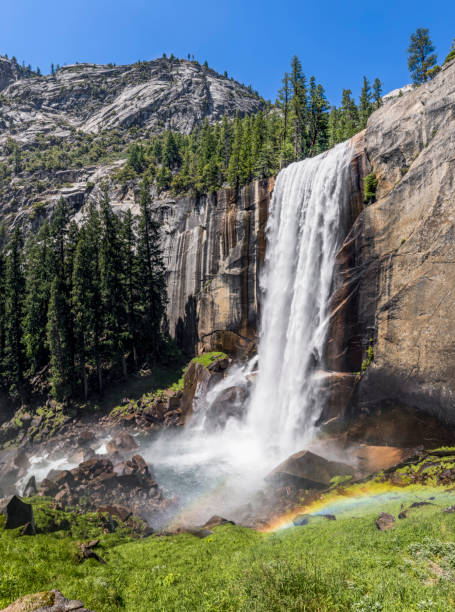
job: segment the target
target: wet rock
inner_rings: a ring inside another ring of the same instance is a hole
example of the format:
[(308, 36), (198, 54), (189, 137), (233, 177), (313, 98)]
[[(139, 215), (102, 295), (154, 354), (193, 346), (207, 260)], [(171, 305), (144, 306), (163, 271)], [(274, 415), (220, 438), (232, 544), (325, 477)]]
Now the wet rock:
[(34, 475), (32, 475), (29, 479), (24, 489), (23, 493), (23, 497), (31, 497), (37, 494), (38, 490), (37, 489), (36, 480)]
[(86, 429), (85, 429), (78, 433), (78, 441), (81, 447), (89, 444), (95, 441), (96, 440), (96, 436), (94, 432), (90, 430)]
[(210, 529), (211, 529), (217, 526), (230, 524), (231, 525), (235, 525), (235, 522), (226, 519), (220, 516), (216, 515), (213, 515), (203, 526), (203, 528)]
[(294, 518), (292, 522), (293, 522), (294, 526), (303, 526), (308, 524), (309, 522), (309, 518), (310, 518), (308, 514), (302, 514), (295, 517)]
[(218, 427), (223, 428), (228, 420), (232, 418), (240, 419), (244, 414), (248, 396), (248, 391), (245, 387), (237, 386), (233, 386), (223, 390), (214, 400), (212, 404), (206, 413), (207, 423), (215, 428)]
[(354, 469), (349, 465), (342, 463), (330, 461), (309, 451), (302, 451), (292, 455), (272, 471), (266, 478), (267, 481), (277, 486), (289, 486), (301, 489), (323, 489), (329, 487), (332, 477), (342, 475), (353, 475)]
[(428, 506), (432, 506), (436, 505), (432, 503), (427, 501), (423, 501), (419, 502), (415, 502), (410, 505), (409, 508), (418, 508)]
[(122, 432), (107, 443), (106, 446), (108, 453), (111, 454), (115, 453), (116, 451), (120, 453), (124, 452), (128, 452), (134, 450), (138, 448), (137, 444), (132, 436), (126, 432)]
[(382, 531), (389, 530), (393, 528), (395, 524), (395, 517), (392, 515), (388, 513), (381, 512), (377, 520), (376, 521), (376, 525), (378, 529)]
[(34, 534), (36, 533), (32, 506), (24, 502), (16, 496), (13, 496), (8, 503), (6, 509), (6, 522), (5, 529), (14, 529), (25, 525), (30, 524), (30, 529)]

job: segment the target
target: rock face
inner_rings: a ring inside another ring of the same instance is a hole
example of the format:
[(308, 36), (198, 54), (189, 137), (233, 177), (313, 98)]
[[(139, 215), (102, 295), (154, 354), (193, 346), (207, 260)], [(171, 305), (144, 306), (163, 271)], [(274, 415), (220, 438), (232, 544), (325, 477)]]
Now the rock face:
[(339, 345), (328, 360), (333, 369), (348, 371), (360, 370), (362, 359), (366, 361), (369, 345), (373, 350), (374, 357), (357, 385), (351, 408), (352, 415), (391, 407), (426, 412), (454, 425), (455, 365), (455, 347), (453, 331), (455, 323), (452, 295), (455, 287), (454, 222), (455, 160), (455, 62), (451, 62), (431, 81), (390, 102), (370, 116), (365, 135), (364, 151), (369, 171), (373, 171), (378, 179), (377, 202), (365, 207), (357, 219), (339, 255), (340, 267), (344, 275), (344, 300), (340, 299), (331, 332), (332, 342)]
[(212, 350), (225, 350), (230, 353), (248, 353), (257, 332), (259, 292), (259, 274), (265, 251), (265, 227), (273, 184), (273, 180), (256, 181), (237, 193), (230, 188), (197, 200), (189, 198), (170, 203), (158, 204), (155, 209), (163, 228), (163, 244), (168, 277), (168, 315), (171, 334), (175, 336), (182, 347), (190, 350), (199, 343), (199, 349)]
[(187, 60), (162, 58), (152, 61), (123, 66), (87, 64), (76, 64), (60, 68), (54, 76), (36, 76), (18, 81), (20, 67), (15, 67), (9, 62), (0, 58), (0, 84), (5, 100), (0, 106), (0, 126), (16, 126), (21, 131), (14, 137), (25, 145), (33, 142), (39, 134), (54, 132), (59, 137), (75, 129), (93, 133), (114, 128), (128, 128), (134, 125), (148, 128), (155, 132), (171, 129), (188, 134), (204, 117), (213, 123), (225, 115), (234, 116), (237, 111), (242, 115), (257, 111), (264, 106), (264, 102), (248, 88), (217, 73), (211, 69)]

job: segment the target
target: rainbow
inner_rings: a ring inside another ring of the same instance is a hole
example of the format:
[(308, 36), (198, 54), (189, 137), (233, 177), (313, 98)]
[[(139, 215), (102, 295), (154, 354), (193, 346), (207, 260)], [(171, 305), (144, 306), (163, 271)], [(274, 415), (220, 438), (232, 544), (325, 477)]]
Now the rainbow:
[(338, 518), (344, 515), (359, 516), (369, 511), (384, 510), (386, 506), (396, 505), (395, 510), (399, 511), (400, 507), (418, 501), (434, 498), (434, 503), (443, 502), (446, 506), (455, 503), (455, 491), (442, 486), (436, 487), (419, 485), (397, 486), (387, 482), (369, 481), (371, 482), (354, 484), (346, 488), (338, 488), (324, 494), (318, 499), (302, 505), (272, 520), (267, 527), (260, 530), (267, 533), (289, 528), (294, 526), (293, 520), (299, 515), (307, 514), (313, 517), (326, 514), (333, 514)]

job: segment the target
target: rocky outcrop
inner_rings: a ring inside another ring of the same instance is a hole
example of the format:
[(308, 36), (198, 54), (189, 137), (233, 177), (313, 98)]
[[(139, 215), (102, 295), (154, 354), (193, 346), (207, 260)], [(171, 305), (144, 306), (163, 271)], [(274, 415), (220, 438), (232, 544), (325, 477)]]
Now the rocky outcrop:
[[(78, 64), (61, 67), (54, 75), (42, 76), (19, 80), (10, 62), (0, 58), (0, 84), (9, 85), (4, 91), (0, 111), (0, 123), (16, 129), (14, 138), (25, 145), (35, 142), (39, 134), (51, 134), (57, 137), (68, 138), (73, 130), (95, 133), (116, 128), (144, 127), (154, 132), (160, 132), (167, 129), (188, 133), (205, 118), (212, 122), (219, 120), (225, 115), (234, 116), (237, 112), (243, 115), (258, 111), (265, 103), (250, 89), (195, 62), (179, 59), (162, 58), (151, 61), (122, 66), (87, 64)], [(0, 142), (7, 138), (7, 132)]]
[(364, 173), (373, 171), (378, 179), (377, 201), (365, 207), (355, 222), (339, 254), (339, 263), (344, 282), (334, 301), (329, 358), (330, 368), (346, 372), (360, 371), (363, 362), (364, 373), (359, 379), (350, 408), (352, 416), (390, 408), (428, 413), (454, 425), (455, 369), (455, 345), (453, 341), (455, 318), (452, 301), (455, 284), (454, 227), (455, 153), (455, 62), (447, 64), (433, 80), (391, 101), (371, 116), (364, 136)]

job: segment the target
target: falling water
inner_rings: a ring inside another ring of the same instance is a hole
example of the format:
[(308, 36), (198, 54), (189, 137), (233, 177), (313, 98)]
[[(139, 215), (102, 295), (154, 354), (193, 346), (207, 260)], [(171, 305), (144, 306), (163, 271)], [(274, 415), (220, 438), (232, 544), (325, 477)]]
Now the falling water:
[[(172, 492), (194, 509), (194, 502), (202, 495), (203, 503), (200, 507), (203, 515), (222, 512), (229, 513), (231, 509), (248, 500), (253, 490), (261, 486), (261, 480), (277, 463), (296, 451), (307, 447), (322, 407), (317, 374), (323, 366), (323, 350), (327, 334), (329, 301), (334, 287), (334, 271), (336, 254), (344, 238), (346, 213), (349, 197), (349, 169), (352, 152), (349, 141), (317, 157), (295, 163), (281, 171), (276, 181), (267, 228), (267, 255), (261, 282), (264, 295), (258, 357), (243, 367), (237, 366), (196, 405), (192, 423), (184, 431), (160, 437), (146, 452), (146, 457), (154, 464), (159, 482), (168, 484)], [(243, 407), (243, 418), (233, 416), (216, 429), (210, 421), (210, 414), (217, 405), (221, 394), (229, 388), (251, 386), (252, 370), (258, 368), (250, 398)], [(191, 521), (197, 514), (184, 517)]]
[(292, 164), (279, 174), (276, 182), (267, 230), (268, 243), (265, 269), (262, 280), (264, 299), (259, 348), (259, 372), (248, 415), (248, 425), (258, 433), (265, 448), (275, 445), (280, 454), (293, 452), (297, 443), (309, 438), (322, 408), (318, 386), (317, 369), (323, 367), (322, 359), (328, 324), (328, 308), (334, 280), (335, 257), (343, 239), (344, 223), (349, 197), (349, 166), (351, 158), (351, 145), (349, 141), (317, 157)]

